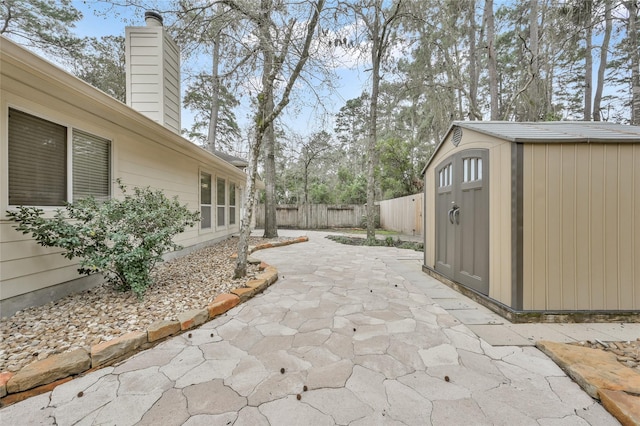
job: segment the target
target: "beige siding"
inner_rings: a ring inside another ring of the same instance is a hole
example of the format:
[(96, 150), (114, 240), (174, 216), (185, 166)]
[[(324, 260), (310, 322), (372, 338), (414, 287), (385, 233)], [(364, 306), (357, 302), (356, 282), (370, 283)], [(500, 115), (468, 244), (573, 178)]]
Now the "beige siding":
[(127, 91), (127, 104), (159, 123), (179, 134), (180, 130), (180, 74), (179, 51), (177, 46), (165, 31), (163, 27), (128, 27), (126, 31), (127, 37), (126, 51), (127, 57), (127, 73), (126, 77)]
[(511, 202), (511, 152), (513, 144), (503, 141), (490, 146), (490, 155), (489, 166), (490, 172), (489, 195), (490, 199), (489, 240), (489, 283), (490, 287), (489, 296), (507, 305), (511, 305), (512, 286), (512, 244), (511, 221), (512, 217)]
[(180, 84), (180, 61), (179, 63), (180, 54), (177, 46), (169, 36), (165, 32), (164, 43), (164, 66), (163, 73), (165, 78), (164, 93), (164, 124), (180, 134), (181, 128), (181, 107)]
[(524, 161), (524, 283), (524, 309), (543, 310), (595, 310), (640, 309), (640, 219), (640, 146), (628, 144), (530, 144), (525, 146)]
[[(236, 168), (199, 148), (145, 117), (23, 50), (9, 45), (2, 39), (0, 88), (0, 171), (0, 212), (8, 209), (7, 143), (7, 119), (9, 106), (65, 126), (77, 128), (110, 140), (112, 144), (111, 173), (113, 179), (120, 178), (128, 186), (147, 186), (163, 190), (167, 196), (175, 196), (191, 210), (199, 210), (200, 183), (199, 178), (200, 170), (224, 178), (227, 183), (234, 182), (241, 191), (245, 184), (245, 175)], [(14, 230), (12, 224), (3, 214), (0, 218), (0, 300), (51, 287), (79, 277), (76, 262), (66, 260), (57, 249), (41, 247), (28, 237)], [(236, 225), (207, 231), (193, 228), (176, 237), (177, 242), (186, 247), (216, 239), (238, 232), (240, 220), (236, 220)], [(113, 183), (113, 195), (119, 196), (117, 186)], [(48, 208), (46, 214), (53, 215), (53, 208)]]
[(503, 140), (478, 133), (464, 128), (462, 140), (457, 148), (451, 142), (451, 133), (442, 144), (436, 153), (425, 173), (425, 209), (424, 214), (425, 252), (424, 257), (425, 265), (431, 268), (435, 268), (435, 168), (445, 159), (451, 155), (462, 150), (478, 148), (489, 149), (489, 198), (490, 231), (489, 235), (490, 265), (489, 279), (490, 291), (489, 296), (507, 305), (511, 304), (511, 154), (511, 143)]
[(424, 195), (425, 194), (421, 193), (378, 202), (380, 206), (380, 224), (383, 229), (396, 231), (408, 235), (414, 235), (419, 236), (423, 235), (423, 217)]

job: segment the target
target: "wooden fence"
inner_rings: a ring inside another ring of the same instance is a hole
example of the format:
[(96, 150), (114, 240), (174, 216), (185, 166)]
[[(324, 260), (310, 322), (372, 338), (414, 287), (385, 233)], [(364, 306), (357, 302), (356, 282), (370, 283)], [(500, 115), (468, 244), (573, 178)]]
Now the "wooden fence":
[[(362, 205), (338, 205), (316, 204), (311, 204), (307, 205), (278, 205), (276, 209), (276, 223), (279, 228), (318, 229), (323, 229), (345, 227), (360, 227), (366, 214), (366, 207)], [(264, 224), (265, 208), (264, 204), (258, 204), (256, 210), (256, 228), (264, 228)]]
[[(346, 227), (361, 227), (366, 216), (366, 205), (339, 205), (311, 204), (309, 205), (278, 205), (276, 209), (276, 224), (280, 228), (315, 229), (324, 229)], [(396, 231), (408, 235), (423, 236), (423, 193), (388, 200), (380, 201), (377, 206), (380, 222), (381, 229)], [(264, 204), (257, 204), (255, 218), (256, 228), (264, 228), (264, 222), (265, 208)]]
[(424, 194), (417, 194), (379, 202), (380, 212), (380, 224), (383, 229), (396, 231), (408, 235), (423, 236), (423, 218)]

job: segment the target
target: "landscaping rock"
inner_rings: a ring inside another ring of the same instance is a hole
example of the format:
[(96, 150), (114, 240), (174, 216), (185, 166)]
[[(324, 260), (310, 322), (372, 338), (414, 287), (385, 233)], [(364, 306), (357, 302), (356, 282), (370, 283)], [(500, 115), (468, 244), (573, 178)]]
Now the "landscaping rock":
[(238, 296), (241, 301), (245, 301), (252, 297), (255, 293), (255, 289), (248, 287), (240, 287), (242, 288), (237, 288), (232, 290), (231, 292), (236, 295)]
[(209, 317), (211, 319), (221, 314), (226, 312), (230, 309), (237, 305), (240, 301), (239, 297), (235, 295), (229, 294), (221, 294), (215, 298), (213, 302), (209, 304), (207, 308)]
[(258, 293), (262, 291), (267, 287), (268, 287), (268, 282), (264, 279), (254, 279), (247, 282), (247, 287), (249, 287), (255, 289), (256, 293)]
[(135, 350), (147, 342), (147, 332), (131, 332), (124, 335), (102, 343), (95, 345), (91, 347), (91, 365), (93, 368), (105, 364), (122, 356), (127, 353)]
[(23, 391), (53, 382), (59, 379), (78, 374), (91, 368), (91, 360), (87, 352), (83, 349), (77, 349), (72, 351), (60, 354), (53, 355), (41, 361), (37, 361), (30, 364), (23, 368), (6, 382), (6, 389), (8, 393), (14, 393)]
[(214, 300), (214, 302), (222, 302), (228, 305), (230, 309), (234, 307), (240, 303), (240, 299), (235, 295), (226, 293), (225, 293), (218, 295)]
[(186, 330), (202, 324), (206, 322), (209, 317), (209, 313), (207, 309), (193, 309), (195, 310), (190, 310), (178, 314), (177, 317), (180, 324), (181, 330)]
[[(535, 345), (546, 354), (555, 362), (587, 392), (592, 398), (599, 398), (598, 391), (602, 389), (607, 390), (620, 390), (635, 394), (640, 394), (640, 374), (633, 369), (624, 366), (617, 361), (616, 354), (586, 347), (546, 341), (540, 341)], [(586, 358), (589, 362), (585, 363)]]
[(624, 426), (633, 426), (640, 425), (640, 396), (635, 395), (631, 395), (621, 391), (600, 390), (599, 394), (603, 406)]
[(7, 391), (6, 384), (11, 377), (13, 377), (14, 374), (10, 372), (3, 372), (1, 373), (0, 374), (0, 398), (1, 398), (7, 395)]
[(153, 342), (176, 333), (181, 330), (180, 322), (176, 321), (161, 320), (155, 322), (148, 327), (147, 332), (147, 338), (148, 342)]

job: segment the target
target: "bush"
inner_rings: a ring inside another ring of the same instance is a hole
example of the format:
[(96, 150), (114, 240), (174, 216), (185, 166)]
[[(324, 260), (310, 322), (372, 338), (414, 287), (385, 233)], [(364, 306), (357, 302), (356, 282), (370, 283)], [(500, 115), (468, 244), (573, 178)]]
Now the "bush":
[[(366, 230), (368, 222), (368, 218), (366, 214), (361, 217), (360, 223), (360, 227)], [(374, 227), (377, 229), (380, 228), (380, 217), (378, 213), (376, 212), (374, 219), (374, 223), (375, 223)]]
[(175, 198), (170, 200), (161, 191), (148, 188), (134, 188), (133, 194), (127, 193), (126, 187), (117, 181), (124, 196), (123, 200), (111, 199), (105, 202), (99, 202), (92, 198), (83, 199), (66, 205), (65, 209), (58, 209), (54, 218), (43, 218), (43, 210), (33, 207), (20, 207), (15, 211), (7, 211), (8, 216), (18, 223), (17, 230), (31, 235), (42, 246), (63, 248), (63, 257), (70, 259), (76, 257), (81, 259), (78, 271), (82, 274), (103, 273), (108, 281), (124, 291), (131, 290), (140, 298), (151, 283), (150, 273), (156, 264), (162, 261), (162, 255), (167, 251), (181, 249), (172, 239), (176, 235), (200, 221), (198, 212), (191, 212)]

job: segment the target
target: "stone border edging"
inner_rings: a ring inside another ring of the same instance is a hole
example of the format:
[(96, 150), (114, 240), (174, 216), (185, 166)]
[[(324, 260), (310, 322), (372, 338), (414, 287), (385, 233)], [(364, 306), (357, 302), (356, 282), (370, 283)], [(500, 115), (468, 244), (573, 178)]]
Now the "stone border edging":
[(623, 426), (640, 424), (640, 375), (633, 370), (619, 363), (615, 354), (585, 347), (547, 341), (538, 341), (535, 346), (550, 358), (576, 383), (590, 396), (595, 399), (600, 400), (605, 409), (617, 419)]
[[(149, 325), (146, 331), (130, 332), (107, 341), (91, 346), (90, 351), (80, 348), (70, 351), (52, 355), (43, 360), (32, 362), (15, 373), (9, 372), (0, 372), (0, 408), (48, 391), (80, 374), (107, 366), (121, 360), (139, 350), (147, 349), (159, 343), (163, 340), (203, 324), (226, 312), (263, 291), (278, 280), (278, 269), (260, 261), (259, 269), (260, 273), (253, 279), (248, 281), (245, 286), (231, 290), (231, 294), (225, 293), (220, 294), (205, 308), (186, 311), (177, 314), (178, 321), (159, 320)], [(289, 240), (260, 244), (249, 248), (249, 254), (259, 250), (309, 241), (308, 237), (304, 236)]]

